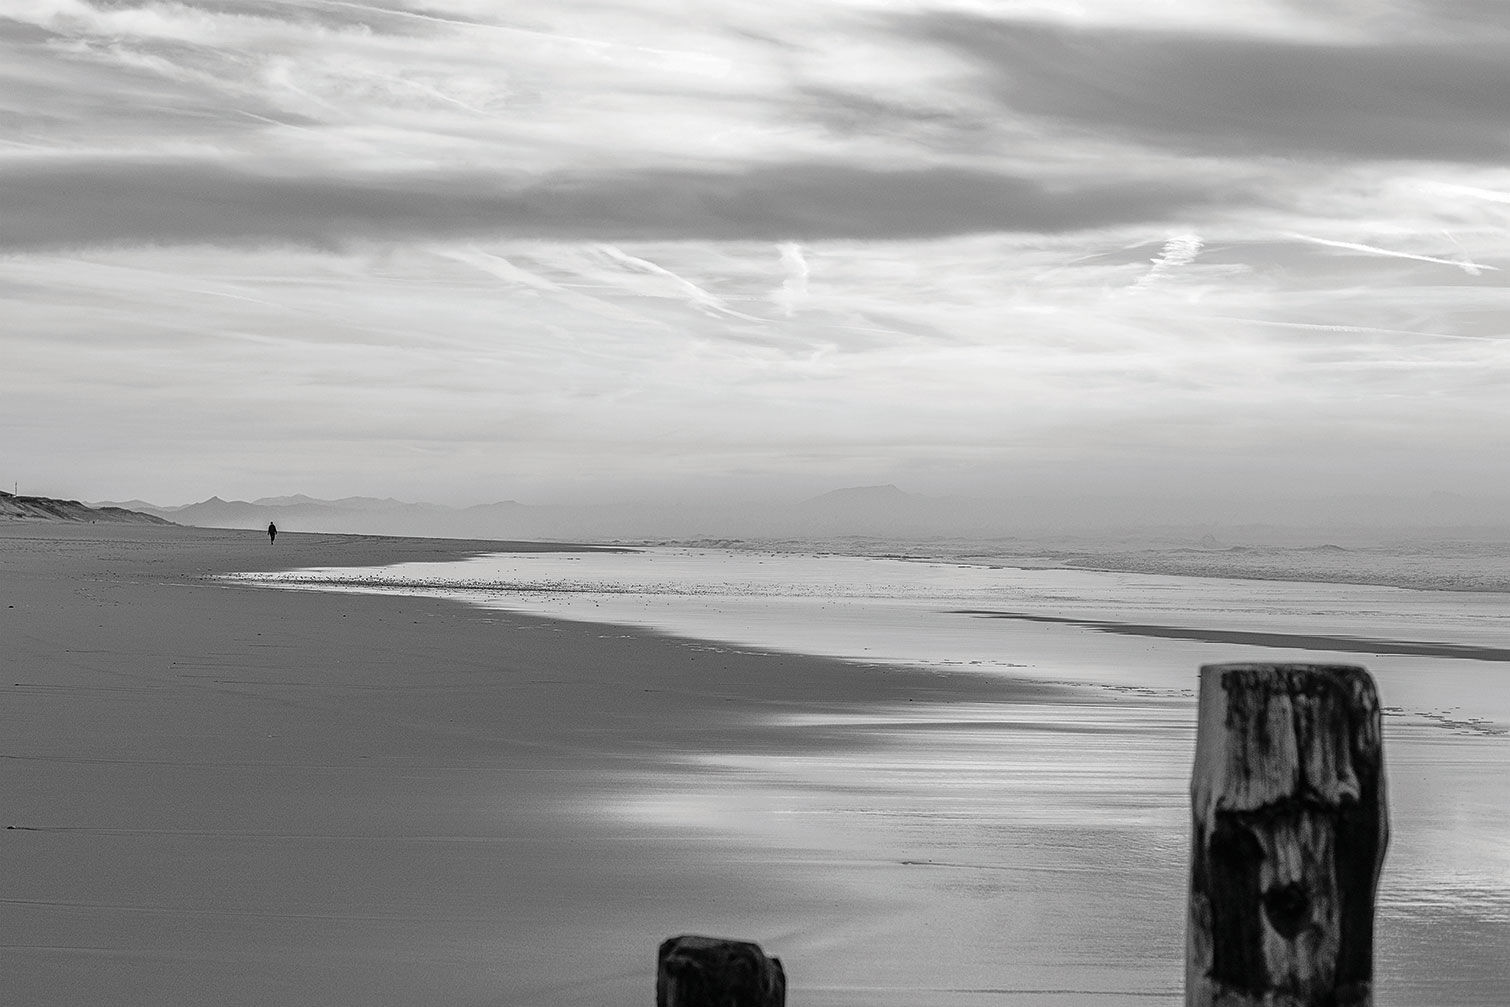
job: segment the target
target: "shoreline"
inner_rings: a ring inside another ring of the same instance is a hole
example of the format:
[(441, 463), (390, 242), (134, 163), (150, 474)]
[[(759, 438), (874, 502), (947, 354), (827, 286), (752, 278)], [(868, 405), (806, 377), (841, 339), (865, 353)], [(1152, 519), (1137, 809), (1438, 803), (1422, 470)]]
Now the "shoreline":
[[(1389, 588), (1398, 590), (1460, 594), (1510, 594), (1510, 551), (1504, 553), (1504, 571), (1463, 575), (1419, 569), (1411, 573), (1382, 570), (1344, 570), (1326, 567), (1298, 568), (1232, 561), (1235, 553), (1266, 560), (1299, 556), (1378, 558), (1392, 548), (1408, 549), (1395, 558), (1416, 554), (1422, 543), (1385, 538), (1376, 546), (1320, 547), (1263, 546), (1205, 550), (1179, 545), (1168, 556), (1147, 556), (1143, 551), (1070, 549), (1057, 544), (1045, 552), (1031, 550), (1007, 555), (989, 555), (969, 551), (958, 555), (947, 547), (950, 540), (939, 541), (937, 554), (833, 549), (833, 541), (819, 536), (793, 550), (793, 539), (642, 538), (610, 541), (526, 540), (429, 537), (375, 533), (279, 531), (280, 536), (293, 536), (329, 547), (337, 543), (385, 543), (396, 551), (392, 563), (418, 559), (456, 559), (496, 552), (636, 552), (648, 548), (727, 549), (735, 552), (788, 554), (794, 551), (926, 563), (960, 563), (978, 567), (1160, 576), (1182, 579), (1205, 579)], [(101, 533), (147, 529), (196, 533), (208, 536), (264, 536), (263, 530), (102, 522), (65, 522), (13, 517), (0, 521), (0, 537), (22, 537), (16, 530), (27, 528), (97, 529)], [(339, 565), (322, 558), (314, 563), (253, 562), (245, 568), (223, 573), (289, 571), (302, 566)], [(1448, 536), (1425, 543), (1446, 546), (1474, 545), (1478, 554), (1485, 543)], [(1497, 544), (1510, 550), (1509, 538)], [(915, 546), (933, 542), (919, 539)]]
[[(652, 999), (655, 944), (678, 932), (754, 939), (786, 962), (794, 998), (811, 1007), (977, 1007), (985, 996), (1003, 1007), (1176, 1005), (1180, 1000), (1192, 721), (1189, 700), (944, 668), (853, 662), (405, 595), (280, 590), (218, 579), (220, 573), (458, 558), (510, 548), (561, 553), (577, 545), (282, 533), (272, 548), (260, 531), (0, 523), (0, 630), (9, 660), (0, 723), (6, 878), (0, 898), (0, 938), (10, 985), (33, 1007), (112, 1002), (184, 1007), (212, 1003), (395, 1007), (431, 1003), (613, 1007)], [(1498, 1003), (1507, 974), (1495, 951), (1510, 934), (1510, 892), (1480, 869), (1443, 896), (1435, 859), (1499, 849), (1461, 845), (1461, 813), (1476, 807), (1478, 841), (1510, 833), (1510, 813), (1494, 802), (1510, 772), (1504, 741), (1403, 724), (1390, 730), (1391, 802), (1398, 810), (1378, 916), (1380, 1007), (1430, 1001), (1450, 978), (1453, 1007)], [(1159, 648), (1201, 645), (1148, 637)]]
[[(847, 1003), (842, 976), (864, 974), (864, 962), (831, 963), (827, 986), (817, 953), (840, 933), (862, 943), (866, 928), (906, 928), (897, 915), (931, 897), (883, 879), (910, 872), (906, 856), (850, 862), (792, 839), (751, 838), (744, 821), (687, 823), (652, 808), (745, 793), (714, 757), (771, 758), (850, 751), (860, 739), (775, 724), (788, 711), (852, 711), (920, 704), (1018, 704), (1057, 694), (1055, 689), (933, 671), (867, 668), (839, 661), (707, 644), (643, 631), (478, 609), (452, 600), (272, 590), (211, 580), (215, 573), (453, 558), (516, 544), (282, 533), (272, 548), (262, 533), (178, 528), (0, 524), (1, 619), (12, 660), (0, 728), (7, 877), (0, 918), (11, 989), (33, 1007), (94, 1002), (372, 1005), (649, 1002), (657, 943), (678, 932), (753, 938), (794, 960), (794, 985), (809, 1003)], [(761, 790), (755, 806), (737, 811), (769, 821), (797, 799)], [(565, 543), (519, 545), (559, 552)]]

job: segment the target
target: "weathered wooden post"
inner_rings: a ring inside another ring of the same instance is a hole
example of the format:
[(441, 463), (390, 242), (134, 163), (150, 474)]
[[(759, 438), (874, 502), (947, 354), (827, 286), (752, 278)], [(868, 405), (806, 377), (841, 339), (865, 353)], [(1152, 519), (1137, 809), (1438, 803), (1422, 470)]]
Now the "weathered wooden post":
[(1372, 679), (1361, 667), (1290, 664), (1217, 664), (1201, 668), (1197, 747), (1191, 788), (1193, 828), (1187, 940), (1186, 1005), (1192, 1007), (1372, 1007), (1374, 897), (1388, 835), (1379, 703)]
[(786, 981), (780, 959), (766, 956), (758, 945), (750, 942), (686, 935), (668, 939), (659, 946), (656, 992), (656, 1007), (785, 1007)]

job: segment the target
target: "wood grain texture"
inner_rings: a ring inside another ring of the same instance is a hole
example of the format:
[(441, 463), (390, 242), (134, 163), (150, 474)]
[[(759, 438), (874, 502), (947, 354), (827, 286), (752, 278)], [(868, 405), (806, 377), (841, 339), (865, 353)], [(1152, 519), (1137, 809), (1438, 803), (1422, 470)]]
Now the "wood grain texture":
[(1189, 1007), (1371, 1007), (1374, 900), (1388, 834), (1379, 703), (1372, 679), (1361, 667), (1336, 665), (1225, 664), (1201, 668), (1197, 749), (1191, 789), (1193, 833), (1188, 925), (1186, 1001)]

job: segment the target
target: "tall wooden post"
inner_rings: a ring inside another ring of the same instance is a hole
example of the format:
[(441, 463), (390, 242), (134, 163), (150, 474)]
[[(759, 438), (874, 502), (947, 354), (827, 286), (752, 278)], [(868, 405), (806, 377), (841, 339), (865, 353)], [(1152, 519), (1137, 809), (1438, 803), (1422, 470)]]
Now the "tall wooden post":
[(1217, 664), (1201, 668), (1196, 756), (1191, 788), (1193, 829), (1187, 940), (1186, 1005), (1192, 1007), (1372, 1007), (1374, 900), (1388, 833), (1379, 704), (1372, 679), (1361, 667), (1288, 664)]
[(780, 959), (766, 956), (759, 945), (750, 942), (685, 935), (668, 939), (659, 946), (656, 997), (656, 1007), (786, 1007), (786, 979)]

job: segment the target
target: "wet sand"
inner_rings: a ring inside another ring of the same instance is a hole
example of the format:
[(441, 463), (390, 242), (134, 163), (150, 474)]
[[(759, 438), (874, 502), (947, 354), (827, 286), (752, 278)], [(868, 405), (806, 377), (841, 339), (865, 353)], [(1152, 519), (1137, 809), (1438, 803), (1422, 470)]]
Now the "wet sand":
[[(69, 1004), (621, 1004), (653, 1001), (653, 952), (660, 939), (682, 931), (749, 937), (786, 956), (803, 1003), (885, 1002), (886, 997), (846, 987), (875, 972), (864, 950), (912, 940), (913, 910), (938, 915), (937, 900), (896, 883), (920, 870), (905, 853), (835, 852), (819, 837), (697, 817), (676, 828), (675, 803), (723, 793), (730, 815), (765, 815), (777, 823), (801, 802), (768, 792), (743, 801), (738, 770), (710, 768), (706, 753), (772, 755), (843, 750), (854, 738), (771, 726), (774, 714), (928, 703), (1006, 703), (1035, 698), (1036, 688), (965, 674), (868, 669), (839, 662), (721, 647), (634, 631), (482, 611), (449, 601), (271, 590), (208, 580), (213, 573), (318, 565), (367, 565), (533, 546), (283, 533), (272, 547), (262, 532), (13, 522), (0, 525), (0, 631), (5, 653), (0, 730), (3, 885), (0, 925), (8, 997), (35, 1007)], [(937, 989), (929, 1003), (979, 1002), (978, 994)]]
[[(1180, 1002), (1193, 706), (1171, 690), (1053, 686), (994, 672), (865, 665), (481, 608), (438, 598), (280, 590), (214, 579), (217, 573), (452, 559), (482, 551), (571, 547), (283, 533), (273, 547), (261, 532), (0, 522), (0, 764), (0, 948), (5, 999), (29, 1005), (615, 1005), (653, 1003), (653, 951), (662, 938), (684, 932), (753, 938), (787, 962), (793, 1007), (1139, 1007)], [(1378, 948), (1380, 1006), (1503, 1004), (1510, 911), (1497, 862), (1510, 745), (1446, 722), (1386, 724), (1394, 834), (1381, 895)], [(1128, 624), (1163, 668), (1223, 659), (1188, 628)], [(1124, 641), (1100, 624), (1056, 617), (1044, 627)]]
[(1319, 651), (1335, 653), (1448, 658), (1501, 663), (1510, 662), (1510, 648), (1311, 633), (1301, 634), (1212, 629), (1085, 619), (993, 610), (959, 610), (956, 614), (985, 618), (1011, 620), (1083, 627), (1106, 633), (1162, 639), (1185, 640), (1245, 647), (1259, 647)]

